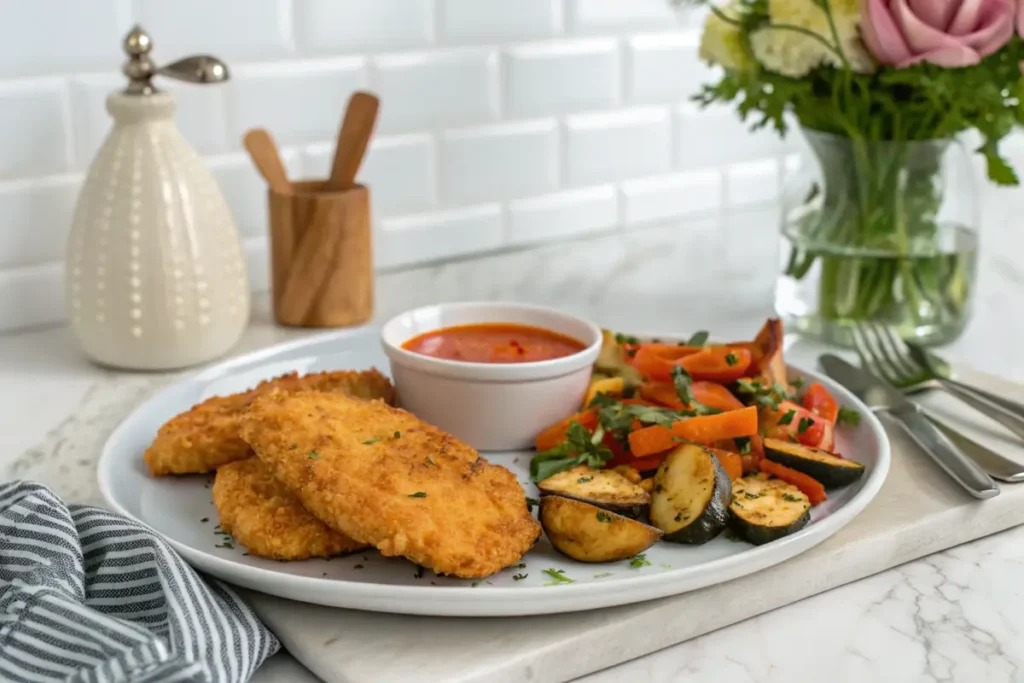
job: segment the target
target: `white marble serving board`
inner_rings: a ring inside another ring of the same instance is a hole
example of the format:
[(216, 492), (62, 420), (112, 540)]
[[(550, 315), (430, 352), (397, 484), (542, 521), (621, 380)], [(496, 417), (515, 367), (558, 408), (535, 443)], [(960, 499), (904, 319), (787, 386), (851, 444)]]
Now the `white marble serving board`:
[[(985, 502), (968, 497), (896, 428), (887, 427), (894, 451), (890, 475), (881, 492), (862, 514), (832, 538), (795, 559), (753, 575), (694, 592), (645, 603), (581, 613), (523, 618), (446, 618), (401, 616), (319, 607), (250, 592), (246, 594), (261, 617), (276, 632), (290, 653), (327, 683), (367, 683), (427, 681), (497, 683), (505, 681), (562, 682), (627, 661), (859, 579), (902, 563), (1024, 523), (1024, 485), (1002, 485), (1001, 495)], [(976, 440), (1024, 462), (1024, 452), (1000, 428), (987, 420), (971, 421), (959, 418), (956, 423)], [(968, 379), (1024, 401), (1024, 388), (972, 372)], [(930, 395), (922, 400), (937, 412), (952, 419), (964, 411), (945, 396)]]

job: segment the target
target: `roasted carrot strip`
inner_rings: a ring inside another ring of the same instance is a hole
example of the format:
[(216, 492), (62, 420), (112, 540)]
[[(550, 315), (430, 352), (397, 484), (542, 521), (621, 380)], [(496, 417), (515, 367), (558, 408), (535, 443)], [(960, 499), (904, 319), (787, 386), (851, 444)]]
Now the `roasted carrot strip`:
[(692, 383), (691, 391), (695, 400), (704, 405), (724, 411), (738, 410), (743, 408), (744, 404), (725, 387), (718, 383), (706, 381), (696, 381)]
[(587, 429), (592, 431), (597, 427), (598, 421), (597, 409), (587, 409), (569, 417), (551, 426), (538, 434), (535, 439), (535, 447), (538, 452), (549, 450), (557, 446), (567, 439), (566, 433), (572, 421), (576, 421)]
[(769, 460), (763, 458), (759, 466), (761, 471), (766, 473), (795, 486), (807, 495), (812, 505), (816, 505), (826, 500), (826, 492), (824, 486), (818, 481), (807, 475)]
[(743, 475), (743, 466), (741, 456), (737, 453), (732, 452), (719, 449), (710, 448), (710, 450), (720, 462), (731, 480), (740, 479)]
[(689, 418), (675, 422), (671, 428), (659, 425), (655, 425), (631, 432), (629, 436), (630, 450), (637, 457), (647, 456), (671, 448), (681, 440), (707, 444), (711, 444), (719, 440), (753, 435), (757, 432), (757, 409), (752, 406), (741, 409), (712, 415)]

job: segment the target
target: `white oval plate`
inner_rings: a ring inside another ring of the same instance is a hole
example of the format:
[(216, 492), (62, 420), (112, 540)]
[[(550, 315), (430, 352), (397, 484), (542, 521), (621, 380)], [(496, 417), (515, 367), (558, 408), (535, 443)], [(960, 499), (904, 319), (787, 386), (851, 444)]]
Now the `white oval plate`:
[[(889, 470), (890, 446), (880, 422), (852, 395), (829, 379), (810, 372), (791, 370), (826, 385), (841, 403), (861, 411), (860, 427), (839, 429), (835, 438), (840, 452), (867, 465), (866, 475), (856, 484), (830, 493), (828, 501), (812, 509), (812, 522), (798, 533), (759, 547), (721, 537), (699, 547), (659, 542), (644, 554), (649, 564), (634, 568), (629, 561), (600, 564), (577, 563), (557, 553), (543, 537), (523, 559), (524, 566), (509, 568), (481, 582), (435, 576), (400, 558), (385, 558), (373, 551), (325, 560), (284, 563), (248, 556), (243, 546), (225, 547), (221, 536), (215, 533), (217, 518), (210, 491), (212, 476), (150, 478), (142, 457), (162, 422), (211, 396), (244, 390), (261, 380), (294, 370), (305, 373), (333, 369), (389, 368), (374, 331), (360, 330), (328, 333), (263, 350), (214, 366), (157, 394), (133, 411), (114, 431), (104, 446), (99, 465), (99, 486), (110, 507), (140, 521), (162, 534), (192, 566), (229, 582), (277, 596), (324, 605), (384, 612), (444, 616), (516, 616), (577, 611), (631, 603), (682, 593), (733, 579), (785, 561), (827, 539), (854, 518), (877, 494)], [(538, 494), (528, 479), (530, 452), (486, 454), (487, 459), (515, 471), (530, 497)], [(561, 569), (572, 582), (553, 585), (546, 569)]]

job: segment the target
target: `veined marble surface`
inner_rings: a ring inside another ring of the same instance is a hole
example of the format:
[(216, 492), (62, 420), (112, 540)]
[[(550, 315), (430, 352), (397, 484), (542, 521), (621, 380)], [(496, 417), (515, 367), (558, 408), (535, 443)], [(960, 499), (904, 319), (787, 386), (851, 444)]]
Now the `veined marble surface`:
[[(582, 679), (591, 683), (618, 681), (685, 682), (919, 681), (1024, 682), (1024, 529), (1019, 528), (952, 549)], [(776, 260), (776, 221), (772, 210), (649, 229), (384, 276), (378, 282), (378, 321), (410, 307), (441, 301), (480, 299), (522, 300), (556, 305), (588, 316), (604, 326), (639, 332), (684, 332), (705, 328), (725, 337), (748, 337), (771, 311)], [(180, 374), (130, 374), (98, 368), (83, 360), (65, 328), (0, 337), (0, 471), (7, 477), (35, 478), (49, 484), (69, 500), (98, 502), (94, 467), (99, 449), (111, 429), (135, 404)], [(988, 225), (1000, 228), (998, 240), (983, 240), (976, 316), (966, 335), (944, 352), (951, 360), (1024, 382), (1024, 325), (1018, 317), (1024, 295), (1024, 268), (1016, 260), (1024, 239), (1009, 228), (1023, 203), (1017, 194), (995, 193)], [(264, 307), (258, 307), (244, 340), (234, 354), (309, 333), (274, 327)], [(264, 681), (304, 680), (291, 661), (279, 660), (259, 678)]]

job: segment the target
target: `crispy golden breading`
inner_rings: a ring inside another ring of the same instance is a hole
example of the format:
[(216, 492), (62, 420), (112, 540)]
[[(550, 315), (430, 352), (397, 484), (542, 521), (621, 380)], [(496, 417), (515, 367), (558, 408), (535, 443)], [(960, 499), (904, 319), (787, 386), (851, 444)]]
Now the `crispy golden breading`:
[(238, 434), (238, 416), (258, 396), (274, 392), (318, 391), (342, 393), (364, 399), (382, 399), (388, 403), (394, 403), (394, 390), (390, 381), (375, 369), (365, 371), (347, 371), (325, 372), (301, 376), (293, 373), (262, 382), (253, 390), (222, 397), (213, 397), (174, 417), (161, 427), (153, 443), (145, 452), (145, 460), (154, 476), (211, 472), (222, 465), (251, 456), (251, 450)]
[(518, 562), (540, 535), (540, 526), (527, 509), (524, 491), (510, 470), (491, 464), (457, 439), (401, 410), (376, 402), (357, 401), (340, 395), (305, 393), (263, 395), (254, 401), (242, 419), (239, 432), (278, 479), (297, 495), (304, 507), (334, 529), (377, 547), (384, 556), (403, 556), (436, 572), (467, 578), (482, 578)]
[(303, 560), (312, 557), (328, 557), (362, 549), (368, 546), (329, 528), (303, 508), (298, 499), (273, 477), (269, 469), (255, 456), (222, 466), (218, 469), (212, 490), (213, 500), (219, 514), (221, 528), (249, 550), (252, 555), (279, 560)]

